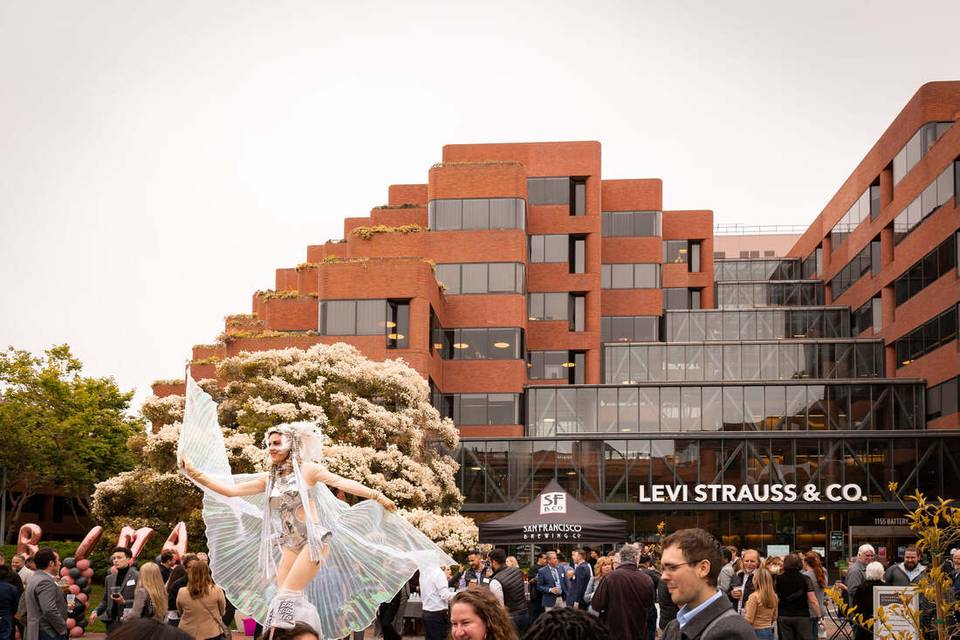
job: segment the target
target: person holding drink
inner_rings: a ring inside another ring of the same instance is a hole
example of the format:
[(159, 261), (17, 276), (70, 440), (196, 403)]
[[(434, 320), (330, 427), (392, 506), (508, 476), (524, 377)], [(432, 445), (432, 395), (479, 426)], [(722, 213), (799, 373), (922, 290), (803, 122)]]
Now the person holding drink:
[(127, 617), (126, 610), (133, 607), (138, 576), (138, 571), (132, 564), (132, 553), (129, 548), (118, 546), (113, 549), (110, 557), (112, 565), (116, 568), (116, 572), (107, 574), (103, 599), (90, 616), (91, 623), (99, 619), (105, 623), (107, 637)]

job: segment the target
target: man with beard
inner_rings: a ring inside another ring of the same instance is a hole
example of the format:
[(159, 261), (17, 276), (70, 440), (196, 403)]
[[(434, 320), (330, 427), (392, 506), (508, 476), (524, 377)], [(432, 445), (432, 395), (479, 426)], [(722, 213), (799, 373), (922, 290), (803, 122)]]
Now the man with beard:
[(919, 554), (916, 548), (911, 546), (906, 548), (904, 555), (904, 559), (902, 563), (891, 565), (886, 571), (883, 579), (885, 585), (892, 586), (908, 586), (917, 583), (927, 570), (927, 568), (919, 562)]

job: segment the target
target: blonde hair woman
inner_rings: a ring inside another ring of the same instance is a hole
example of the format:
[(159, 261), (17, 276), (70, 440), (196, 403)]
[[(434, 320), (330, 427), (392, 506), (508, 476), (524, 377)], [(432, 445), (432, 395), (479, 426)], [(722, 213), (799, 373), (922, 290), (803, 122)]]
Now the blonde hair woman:
[(763, 640), (773, 640), (774, 636), (773, 630), (778, 614), (778, 597), (775, 591), (773, 575), (767, 568), (761, 567), (753, 574), (753, 584), (755, 589), (748, 598), (744, 609), (743, 616), (753, 627), (757, 638)]
[(153, 618), (161, 622), (165, 621), (167, 614), (168, 594), (158, 565), (151, 561), (143, 564), (140, 568), (133, 606), (130, 612), (130, 618)]
[[(594, 568), (594, 574), (589, 581), (584, 594), (584, 601), (589, 604), (597, 587), (602, 579), (608, 574), (613, 571), (616, 566), (616, 562), (615, 558), (608, 556), (603, 556), (598, 559)], [(588, 609), (588, 614), (599, 615), (592, 609)]]

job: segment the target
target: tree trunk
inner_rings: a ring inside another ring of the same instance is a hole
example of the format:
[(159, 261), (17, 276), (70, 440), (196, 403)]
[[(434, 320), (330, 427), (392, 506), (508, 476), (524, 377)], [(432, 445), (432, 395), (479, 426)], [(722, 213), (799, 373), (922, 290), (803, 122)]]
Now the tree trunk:
[[(26, 501), (34, 495), (34, 491), (25, 490), (19, 493), (19, 497), (13, 498), (12, 493), (8, 492), (12, 506), (11, 513), (8, 514), (9, 522), (8, 528), (4, 535), (4, 540), (10, 540), (17, 532), (21, 513)], [(12, 543), (16, 544), (17, 540), (14, 538)]]

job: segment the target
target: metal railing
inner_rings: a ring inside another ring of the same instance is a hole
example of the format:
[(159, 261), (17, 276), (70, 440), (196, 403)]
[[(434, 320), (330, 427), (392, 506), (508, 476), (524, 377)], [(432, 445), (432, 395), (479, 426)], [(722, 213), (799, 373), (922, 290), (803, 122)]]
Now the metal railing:
[(738, 223), (720, 223), (715, 225), (714, 230), (714, 235), (766, 235), (789, 234), (803, 234), (809, 227), (805, 225), (749, 225)]

